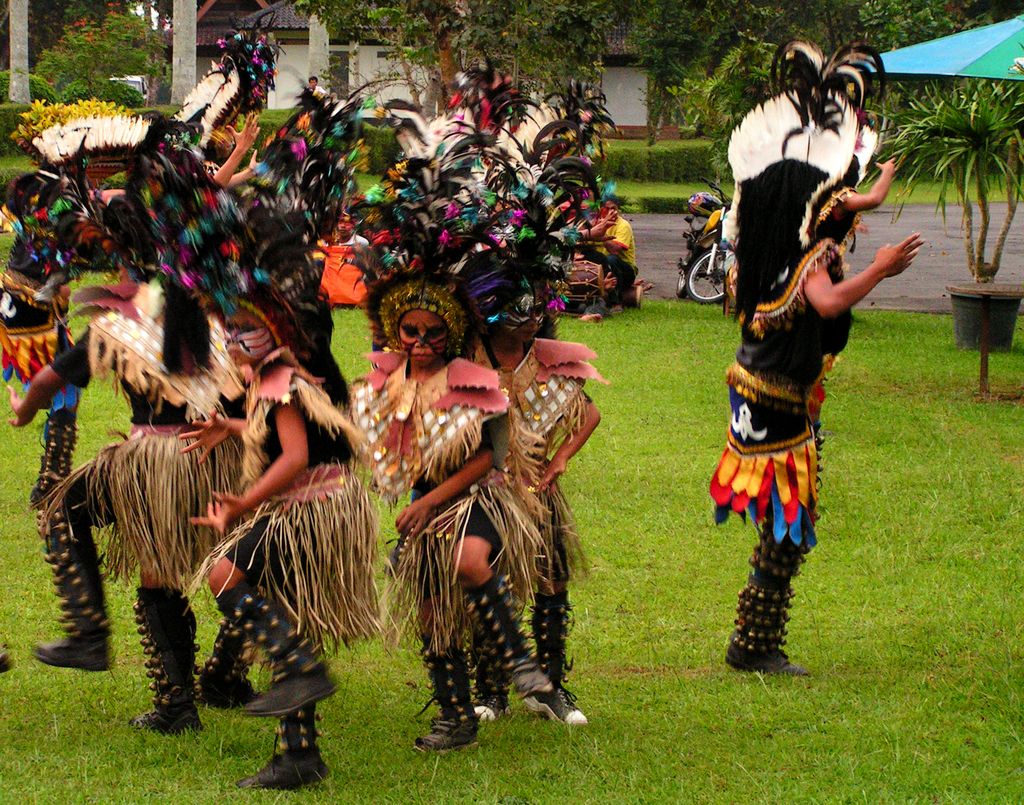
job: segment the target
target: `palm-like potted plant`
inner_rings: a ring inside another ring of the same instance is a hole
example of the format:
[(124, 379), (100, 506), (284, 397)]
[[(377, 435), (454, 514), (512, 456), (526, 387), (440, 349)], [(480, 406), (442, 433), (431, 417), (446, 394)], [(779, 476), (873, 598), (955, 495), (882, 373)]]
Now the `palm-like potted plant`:
[[(966, 79), (951, 88), (930, 87), (921, 96), (909, 100), (907, 109), (895, 116), (898, 132), (890, 144), (891, 153), (900, 163), (909, 188), (921, 180), (939, 183), (938, 205), (945, 219), (947, 201), (951, 198), (962, 208), (962, 232), (968, 269), (976, 283), (991, 283), (997, 274), (1021, 193), (1021, 127), (1024, 120), (1024, 100), (1015, 86)], [(992, 349), (1010, 349), (1020, 298), (992, 299)], [(977, 347), (979, 327), (957, 318), (980, 311), (979, 296), (951, 291), (958, 347)], [(989, 242), (993, 198), (1004, 198), (1007, 206), (993, 244)]]

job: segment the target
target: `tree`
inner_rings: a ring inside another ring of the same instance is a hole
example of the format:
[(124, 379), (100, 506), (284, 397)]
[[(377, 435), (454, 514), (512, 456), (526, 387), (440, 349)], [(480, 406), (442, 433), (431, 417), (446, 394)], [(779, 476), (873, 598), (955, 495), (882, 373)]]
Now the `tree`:
[(9, 0), (10, 40), (10, 73), (9, 98), (11, 102), (24, 103), (30, 102), (28, 49), (29, 43), (28, 14), (28, 0)]
[[(1018, 88), (981, 80), (964, 80), (952, 89), (931, 87), (922, 96), (910, 99), (908, 109), (897, 116), (898, 133), (889, 146), (890, 155), (902, 163), (901, 172), (910, 186), (922, 179), (940, 184), (939, 204), (944, 216), (949, 191), (962, 207), (963, 237), (968, 267), (976, 282), (991, 282), (999, 270), (1003, 250), (1021, 193), (1021, 171), (1020, 152), (1024, 114), (1024, 98)], [(1001, 190), (1005, 193), (1007, 209), (990, 256), (987, 251), (989, 229), (991, 218), (990, 197)], [(974, 229), (974, 205), (978, 208), (978, 229)]]
[(90, 93), (102, 92), (110, 77), (122, 75), (142, 75), (152, 77), (160, 77), (166, 74), (164, 43), (159, 33), (153, 29), (149, 21), (136, 13), (118, 11), (107, 14), (101, 22), (82, 20), (69, 27), (56, 45), (42, 54), (37, 66), (37, 72), (59, 88), (74, 82), (79, 83)]
[(196, 43), (197, 11), (196, 0), (173, 0), (172, 47), (172, 76), (171, 99), (172, 103), (183, 103), (188, 94), (195, 86), (197, 77)]
[(672, 0), (652, 0), (639, 4), (639, 14), (633, 17), (630, 38), (632, 49), (637, 55), (639, 68), (647, 75), (647, 124), (649, 144), (653, 144), (670, 114), (671, 107), (678, 105), (672, 88), (682, 85), (686, 77), (687, 68), (700, 57), (701, 36), (693, 25), (693, 16), (681, 12), (680, 4)]
[(333, 0), (299, 0), (296, 5), (305, 14), (316, 14), (331, 31), (352, 40), (382, 42), (399, 68), (399, 75), (418, 104), (422, 97), (427, 107), (444, 104), (448, 86), (468, 60), (488, 57), (522, 81), (544, 89), (560, 85), (569, 77), (596, 77), (605, 43), (605, 34), (616, 15), (613, 0), (419, 0), (400, 0), (387, 4), (366, 0), (341, 4)]

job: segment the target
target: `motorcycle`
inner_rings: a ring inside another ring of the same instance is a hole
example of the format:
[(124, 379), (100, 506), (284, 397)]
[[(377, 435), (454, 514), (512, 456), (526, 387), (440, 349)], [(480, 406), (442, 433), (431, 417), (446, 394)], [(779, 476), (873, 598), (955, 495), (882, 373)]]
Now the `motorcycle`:
[(688, 205), (691, 214), (683, 217), (687, 227), (682, 234), (687, 242), (688, 252), (685, 259), (680, 258), (677, 264), (679, 275), (676, 292), (679, 299), (688, 296), (701, 303), (709, 304), (722, 301), (725, 294), (725, 277), (734, 257), (727, 244), (722, 242), (722, 228), (730, 203), (719, 185), (709, 181), (708, 185), (718, 194), (702, 191), (691, 196)]

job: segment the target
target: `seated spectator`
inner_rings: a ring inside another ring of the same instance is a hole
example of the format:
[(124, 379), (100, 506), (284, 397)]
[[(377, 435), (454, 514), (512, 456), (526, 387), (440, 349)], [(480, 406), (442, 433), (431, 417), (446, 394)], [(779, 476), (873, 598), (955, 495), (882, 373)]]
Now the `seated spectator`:
[(356, 234), (352, 216), (345, 212), (338, 220), (330, 241), (322, 244), (320, 249), (324, 257), (324, 269), (321, 282), (321, 290), (332, 307), (347, 305), (360, 305), (365, 300), (366, 290), (363, 273), (360, 264), (359, 253), (369, 245), (367, 239)]
[(603, 201), (601, 211), (595, 224), (585, 234), (586, 239), (578, 252), (582, 258), (603, 265), (609, 285), (607, 300), (612, 307), (621, 304), (633, 285), (637, 275), (635, 242), (631, 226), (627, 220), (619, 214), (619, 199), (610, 195)]

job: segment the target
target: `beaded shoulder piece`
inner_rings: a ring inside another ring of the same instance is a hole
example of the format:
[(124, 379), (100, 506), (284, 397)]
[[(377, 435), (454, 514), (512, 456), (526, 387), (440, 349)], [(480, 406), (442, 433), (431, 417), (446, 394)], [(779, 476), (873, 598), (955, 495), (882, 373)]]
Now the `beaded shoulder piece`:
[(814, 271), (823, 268), (827, 270), (835, 283), (843, 278), (844, 268), (842, 254), (836, 243), (830, 239), (823, 239), (810, 248), (794, 268), (783, 273), (775, 284), (773, 298), (758, 305), (752, 320), (748, 323), (740, 317), (747, 331), (757, 338), (764, 337), (770, 331), (789, 328), (797, 317), (805, 312), (807, 305), (804, 293), (804, 285), (808, 276)]
[(96, 376), (112, 375), (149, 400), (157, 410), (165, 403), (186, 407), (188, 417), (203, 418), (221, 407), (221, 396), (234, 399), (242, 393), (240, 378), (227, 352), (225, 333), (218, 321), (210, 319), (210, 364), (207, 369), (188, 374), (170, 374), (162, 360), (163, 336), (162, 318), (149, 313), (151, 294), (149, 287), (126, 283), (118, 286), (87, 288), (75, 295), (75, 301), (82, 304), (84, 312), (92, 315), (89, 339), (89, 360), (92, 373)]
[(433, 377), (422, 383), (406, 378), (406, 357), (400, 353), (379, 352), (368, 355), (374, 370), (354, 386), (352, 400), (355, 424), (364, 433), (363, 452), (369, 463), (376, 488), (387, 501), (393, 502), (422, 478), (437, 484), (456, 471), (479, 449), (485, 420), (507, 411), (508, 401), (500, 389), (497, 373), (462, 359), (455, 359)]
[[(509, 397), (509, 442), (508, 467), (516, 477), (533, 482), (539, 478), (542, 464), (557, 439), (574, 433), (581, 427), (586, 414), (587, 399), (583, 393), (584, 382), (589, 379), (607, 382), (589, 362), (597, 355), (583, 344), (547, 339), (536, 339), (527, 355), (515, 370), (498, 370), (502, 391)], [(482, 344), (477, 352), (477, 362), (489, 362)]]

